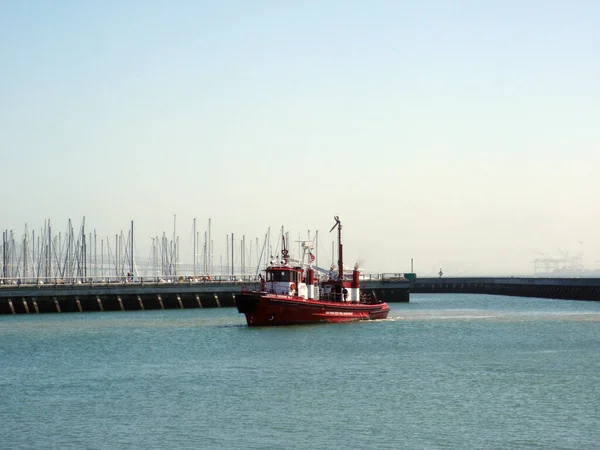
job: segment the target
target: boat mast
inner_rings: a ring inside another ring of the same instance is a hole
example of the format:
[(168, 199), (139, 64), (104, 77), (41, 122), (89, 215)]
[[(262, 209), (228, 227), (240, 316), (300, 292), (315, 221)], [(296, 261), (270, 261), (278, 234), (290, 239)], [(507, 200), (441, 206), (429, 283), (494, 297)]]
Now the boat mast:
[(338, 229), (338, 276), (340, 281), (344, 280), (343, 279), (343, 257), (342, 234), (342, 226), (338, 216), (334, 216), (334, 219), (337, 223), (331, 228), (330, 232), (337, 227)]
[(289, 252), (287, 248), (285, 232), (284, 234), (283, 230), (283, 226), (282, 228), (282, 248), (281, 252), (284, 262), (285, 265), (289, 264), (288, 263), (289, 256)]

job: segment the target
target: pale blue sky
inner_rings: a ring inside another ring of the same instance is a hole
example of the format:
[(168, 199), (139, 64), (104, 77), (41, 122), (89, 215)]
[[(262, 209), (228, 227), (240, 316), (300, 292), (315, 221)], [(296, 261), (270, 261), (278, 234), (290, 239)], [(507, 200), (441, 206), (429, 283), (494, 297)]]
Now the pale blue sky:
[(183, 246), (191, 246), (192, 220), (197, 217), (200, 232), (211, 217), (217, 254), (224, 253), (226, 233), (262, 239), (267, 228), (287, 227), (294, 235), (319, 229), (324, 243), (331, 242), (332, 215), (339, 215), (344, 223), (346, 264), (359, 260), (367, 271), (408, 271), (413, 256), (418, 274), (432, 274), (442, 266), (447, 275), (532, 273), (535, 253), (583, 252), (587, 268), (600, 267), (600, 178), (600, 1), (254, 1), (110, 1), (96, 2), (60, 1), (0, 2), (0, 155), (3, 162), (0, 227), (22, 234), (25, 222), (35, 230), (49, 217), (57, 230), (65, 230), (69, 217), (78, 226), (85, 215), (88, 228), (112, 237), (135, 221), (137, 254), (148, 255), (152, 236), (171, 232), (175, 213)]

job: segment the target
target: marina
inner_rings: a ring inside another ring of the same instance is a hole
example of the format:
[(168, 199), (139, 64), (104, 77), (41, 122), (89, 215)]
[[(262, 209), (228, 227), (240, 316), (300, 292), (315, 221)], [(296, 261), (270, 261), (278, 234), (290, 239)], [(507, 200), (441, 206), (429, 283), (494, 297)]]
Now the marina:
[[(177, 231), (177, 221), (174, 215), (172, 233), (168, 234), (164, 231), (151, 239), (147, 256), (139, 256), (134, 223), (130, 222), (127, 232), (122, 231), (110, 238), (89, 227), (84, 216), (78, 229), (69, 218), (66, 230), (57, 232), (50, 220), (46, 220), (42, 228), (34, 230), (25, 224), (22, 234), (9, 230), (3, 230), (0, 252), (0, 285), (86, 284), (125, 283), (165, 283), (217, 281), (245, 281), (257, 279), (259, 275), (280, 252), (282, 239), (289, 243), (292, 239), (290, 233), (282, 227), (274, 233), (269, 226), (262, 237), (249, 238), (231, 233), (215, 237), (213, 219), (208, 219), (206, 229), (201, 231), (197, 225), (197, 219), (193, 220), (191, 242), (182, 243)], [(328, 275), (336, 265), (334, 241), (323, 243), (318, 231), (308, 231), (303, 236), (299, 235), (288, 248), (290, 260), (297, 261), (304, 252), (303, 245), (308, 244), (313, 248), (315, 270)], [(398, 277), (404, 274), (381, 274), (363, 270), (363, 276), (368, 279), (378, 279)]]
[[(100, 240), (96, 231), (87, 232), (84, 217), (78, 230), (69, 219), (66, 231), (56, 233), (49, 220), (36, 232), (26, 226), (19, 239), (13, 230), (3, 231), (0, 267), (0, 314), (17, 314), (122, 311), (236, 307), (236, 297), (244, 290), (253, 289), (259, 282), (259, 274), (280, 250), (279, 243), (290, 238), (283, 228), (273, 236), (274, 246), (269, 228), (261, 243), (259, 239), (248, 239), (243, 235), (236, 246), (234, 233), (225, 235), (226, 255), (215, 258), (214, 234), (210, 218), (204, 231), (197, 231), (195, 218), (193, 223), (194, 237), (190, 261), (182, 257), (174, 219), (172, 236), (165, 234), (153, 238), (148, 258), (135, 256), (134, 225), (131, 221), (128, 232), (115, 235), (113, 243), (107, 237)], [(361, 272), (359, 281), (363, 292), (383, 302), (409, 302), (411, 293), (465, 293), (596, 301), (600, 301), (600, 278), (558, 277), (420, 277), (411, 272), (383, 273)], [(319, 260), (319, 232), (309, 233), (308, 238), (289, 248), (290, 261), (299, 261), (303, 251), (302, 245), (313, 247), (316, 264)], [(321, 260), (334, 267), (334, 252), (322, 251), (326, 245), (321, 244)], [(320, 275), (332, 275), (333, 269), (323, 269), (314, 264)], [(222, 263), (215, 265), (216, 258)]]
[[(78, 230), (69, 219), (66, 232), (56, 233), (49, 219), (37, 233), (26, 226), (20, 239), (14, 231), (4, 231), (2, 235), (2, 258), (0, 268), (0, 314), (90, 312), (225, 307), (236, 306), (236, 295), (259, 281), (259, 274), (280, 251), (279, 242), (290, 241), (289, 233), (282, 228), (273, 238), (275, 243), (271, 243), (271, 229), (267, 230), (262, 242), (243, 236), (236, 244), (234, 232), (225, 236), (226, 256), (215, 257), (214, 235), (210, 218), (202, 239), (194, 218), (191, 260), (183, 258), (174, 216), (172, 237), (165, 233), (152, 239), (152, 245), (147, 259), (135, 255), (134, 224), (132, 220), (128, 232), (115, 235), (114, 240), (99, 237), (96, 231), (88, 232), (84, 217)], [(405, 302), (409, 300), (411, 274), (399, 273), (361, 274), (369, 294), (383, 301)], [(319, 254), (319, 242), (318, 231), (309, 235), (302, 243), (309, 243), (314, 252), (315, 268), (323, 277), (333, 273), (331, 269), (323, 269), (318, 266)], [(297, 261), (304, 250), (300, 242), (288, 249), (290, 261)], [(221, 264), (213, 264), (216, 258)], [(321, 255), (323, 261), (329, 257)]]

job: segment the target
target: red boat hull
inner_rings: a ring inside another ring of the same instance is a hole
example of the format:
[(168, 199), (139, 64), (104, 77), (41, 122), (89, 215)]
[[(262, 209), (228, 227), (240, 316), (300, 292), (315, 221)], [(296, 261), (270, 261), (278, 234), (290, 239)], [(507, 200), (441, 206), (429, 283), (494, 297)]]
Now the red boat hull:
[(268, 326), (323, 323), (336, 323), (363, 320), (387, 319), (390, 307), (385, 303), (377, 303), (373, 304), (342, 302), (330, 302), (318, 300), (308, 300), (303, 298), (283, 295), (269, 294), (262, 292), (243, 292), (236, 296), (236, 304), (239, 312), (245, 314), (248, 326)]

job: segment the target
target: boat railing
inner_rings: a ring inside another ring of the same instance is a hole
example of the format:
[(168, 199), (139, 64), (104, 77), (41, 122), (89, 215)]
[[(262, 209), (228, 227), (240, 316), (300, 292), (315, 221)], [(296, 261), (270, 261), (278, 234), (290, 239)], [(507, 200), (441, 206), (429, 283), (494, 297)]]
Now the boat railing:
[[(360, 299), (358, 302), (350, 300), (349, 296), (346, 294), (338, 293), (332, 292), (334, 293), (320, 293), (319, 300), (328, 302), (339, 303), (350, 303), (373, 304), (377, 304), (382, 303), (373, 294), (361, 292), (360, 295)], [(281, 294), (281, 292), (277, 292), (275, 289), (267, 287), (269, 285), (257, 282), (252, 283), (244, 283), (241, 287), (241, 292), (259, 292), (275, 294)]]
[(149, 276), (138, 276), (130, 274), (119, 276), (105, 276), (101, 277), (91, 276), (63, 277), (4, 277), (0, 278), (0, 288), (39, 287), (37, 288), (50, 287), (66, 287), (83, 285), (88, 286), (138, 285), (163, 285), (167, 284), (178, 285), (211, 284), (251, 283), (258, 284), (255, 280), (255, 276), (226, 276), (222, 275), (214, 276), (167, 276), (163, 277)]
[[(10, 277), (0, 277), (0, 288), (8, 286), (14, 287), (25, 286), (55, 286), (93, 285), (104, 286), (118, 284), (141, 284), (145, 285), (160, 284), (178, 284), (219, 283), (238, 283), (252, 285), (259, 289), (259, 278), (255, 275), (190, 275), (165, 275), (131, 274), (117, 275), (99, 275), (101, 274), (69, 276), (62, 277), (58, 276), (44, 277), (40, 276)], [(416, 275), (408, 273), (382, 273), (378, 274), (361, 274), (361, 280), (370, 281), (412, 281), (416, 280)]]

